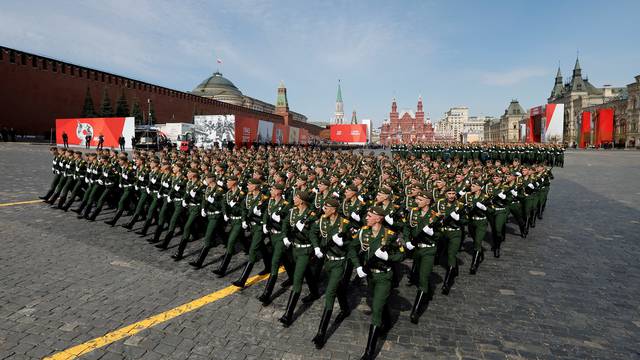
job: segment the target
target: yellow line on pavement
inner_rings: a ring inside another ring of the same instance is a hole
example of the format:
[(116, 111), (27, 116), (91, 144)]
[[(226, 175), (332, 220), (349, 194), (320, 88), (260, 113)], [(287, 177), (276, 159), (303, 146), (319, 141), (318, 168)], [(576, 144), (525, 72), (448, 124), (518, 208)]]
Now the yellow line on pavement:
[(44, 201), (42, 200), (29, 200), (31, 201), (26, 201), (7, 203), (0, 203), (0, 207), (4, 207), (11, 206), (29, 204), (40, 203)]
[[(79, 345), (70, 348), (45, 358), (42, 360), (68, 360), (73, 359), (97, 349), (108, 345), (119, 340), (132, 336), (148, 328), (155, 326), (184, 314), (198, 309), (206, 305), (224, 298), (241, 290), (241, 288), (232, 285), (164, 312), (150, 317), (108, 333), (101, 337), (96, 338)], [(252, 277), (247, 280), (246, 287), (267, 279), (269, 275), (257, 275)], [(279, 272), (283, 272), (284, 268), (281, 267)]]

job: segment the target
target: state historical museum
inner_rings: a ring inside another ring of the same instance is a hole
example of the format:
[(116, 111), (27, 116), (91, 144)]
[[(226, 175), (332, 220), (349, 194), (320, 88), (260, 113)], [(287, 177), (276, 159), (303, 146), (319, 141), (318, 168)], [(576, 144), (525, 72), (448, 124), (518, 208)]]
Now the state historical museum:
[(429, 119), (425, 119), (425, 114), (423, 110), (423, 105), (422, 98), (420, 95), (417, 105), (417, 111), (404, 110), (399, 113), (397, 109), (397, 105), (395, 97), (392, 102), (389, 120), (384, 122), (381, 128), (380, 139), (381, 143), (385, 145), (421, 143), (434, 141), (434, 129)]

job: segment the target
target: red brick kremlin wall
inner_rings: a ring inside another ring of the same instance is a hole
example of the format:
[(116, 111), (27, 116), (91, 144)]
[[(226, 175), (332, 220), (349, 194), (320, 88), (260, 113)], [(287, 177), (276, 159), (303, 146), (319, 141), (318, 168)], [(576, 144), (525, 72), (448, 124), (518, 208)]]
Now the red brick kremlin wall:
[[(89, 88), (96, 112), (100, 110), (104, 89), (108, 92), (114, 112), (116, 108), (116, 102), (124, 89), (130, 112), (136, 98), (146, 118), (148, 110), (147, 99), (151, 99), (156, 117), (155, 123), (178, 122), (193, 122), (193, 114), (212, 115), (235, 114), (237, 123), (257, 125), (258, 120), (266, 120), (284, 126), (284, 116), (254, 110), (214, 100), (120, 76), (0, 46), (0, 127), (14, 128), (18, 134), (37, 135), (48, 139), (56, 118), (72, 118), (81, 116), (87, 89)], [(291, 120), (288, 125), (298, 127), (317, 136), (322, 128), (309, 124)]]

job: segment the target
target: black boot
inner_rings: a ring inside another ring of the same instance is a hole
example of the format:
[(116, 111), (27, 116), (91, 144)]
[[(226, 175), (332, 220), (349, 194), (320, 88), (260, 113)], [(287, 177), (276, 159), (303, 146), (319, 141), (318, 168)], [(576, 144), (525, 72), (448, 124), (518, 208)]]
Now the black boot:
[(78, 218), (81, 219), (83, 218), (88, 219), (90, 214), (91, 208), (93, 206), (89, 205), (86, 205), (84, 209), (81, 214), (78, 215)]
[(273, 291), (277, 278), (277, 276), (273, 276), (273, 275), (268, 278), (267, 283), (263, 292), (258, 298), (258, 300), (262, 302), (263, 306), (268, 306), (271, 302), (271, 295)]
[(289, 327), (293, 321), (293, 317), (296, 305), (300, 295), (300, 293), (298, 292), (291, 291), (286, 310), (282, 317), (278, 320), (283, 324), (284, 327)]
[(231, 260), (232, 254), (228, 251), (226, 251), (222, 262), (218, 268), (212, 271), (215, 274), (219, 277), (224, 277), (226, 273), (227, 269), (228, 266)]
[(261, 275), (265, 275), (270, 273), (271, 267), (271, 262), (272, 254), (268, 254), (270, 253), (263, 247), (262, 255), (262, 259), (264, 264), (264, 269), (257, 274)]
[(480, 261), (481, 251), (476, 251), (473, 258), (470, 269), (470, 274), (476, 274), (478, 268), (481, 260)]
[(178, 261), (182, 259), (183, 257), (184, 251), (186, 248), (188, 241), (188, 237), (186, 238), (182, 238), (180, 242), (177, 250), (171, 257), (176, 261)]
[(415, 298), (410, 317), (410, 321), (415, 324), (417, 324), (419, 320), (419, 314), (421, 305), (425, 295), (424, 291), (420, 290), (418, 290)]
[(210, 249), (208, 246), (203, 246), (197, 260), (189, 262), (189, 264), (197, 269), (201, 268), (208, 253)]
[(86, 205), (85, 203), (81, 203), (79, 208), (71, 210), (74, 212), (78, 214), (81, 214), (83, 211)]
[(317, 300), (320, 296), (316, 279), (312, 271), (308, 267), (305, 275), (305, 279), (309, 288), (310, 293), (302, 299), (302, 302), (306, 304)]
[(148, 239), (147, 242), (151, 243), (152, 244), (160, 242), (160, 237), (163, 230), (163, 226), (158, 225), (155, 229), (153, 238)]
[(380, 334), (380, 329), (374, 325), (370, 325), (367, 346), (365, 351), (360, 360), (372, 360), (377, 346), (377, 341)]
[(89, 215), (88, 220), (91, 221), (95, 221), (95, 220), (101, 211), (101, 208), (96, 207), (96, 209)]
[(254, 265), (251, 261), (247, 262), (244, 268), (240, 278), (232, 283), (235, 286), (242, 288), (244, 288), (246, 282), (249, 276)]
[(45, 202), (52, 205), (52, 203), (53, 205), (58, 198), (59, 196), (59, 193), (54, 193), (51, 197), (47, 198), (44, 202)]
[(536, 218), (535, 213), (532, 213), (531, 217), (530, 215), (530, 226), (531, 228), (535, 228), (536, 222)]
[(332, 308), (327, 309), (326, 306), (322, 315), (317, 334), (312, 340), (312, 341), (317, 349), (321, 349), (324, 346), (326, 339), (325, 339), (328, 326), (329, 325), (332, 313)]
[(155, 245), (155, 247), (162, 250), (166, 250), (173, 236), (173, 232), (171, 231), (169, 231), (165, 236), (164, 241), (163, 239), (162, 243)]
[(292, 285), (293, 283), (292, 277), (288, 277), (286, 280), (281, 283), (281, 287), (288, 287)]
[(499, 241), (495, 247), (494, 245), (493, 252), (495, 258), (500, 258), (500, 248), (501, 244)]
[(121, 209), (116, 212), (114, 216), (111, 220), (104, 222), (107, 224), (113, 227), (117, 223), (118, 219), (122, 216), (123, 212), (123, 209)]
[(129, 230), (131, 230), (138, 219), (139, 216), (134, 214), (134, 215), (127, 224), (126, 223), (123, 227)]
[(344, 288), (338, 290), (337, 298), (341, 310), (340, 311), (336, 317), (335, 322), (338, 323), (342, 322), (345, 319), (350, 315), (351, 311), (346, 294), (346, 289)]
[(453, 283), (453, 279), (457, 273), (457, 266), (455, 267), (449, 266), (446, 270), (445, 278), (444, 279), (442, 289), (442, 294), (447, 295), (449, 294), (451, 287)]
[(151, 220), (145, 220), (145, 222), (142, 229), (139, 231), (135, 233), (138, 234), (143, 237), (147, 235), (147, 232), (149, 228), (151, 225)]
[(410, 272), (408, 276), (408, 281), (407, 286), (412, 286), (416, 284), (417, 282), (418, 262), (414, 260), (413, 262), (412, 260), (412, 266)]

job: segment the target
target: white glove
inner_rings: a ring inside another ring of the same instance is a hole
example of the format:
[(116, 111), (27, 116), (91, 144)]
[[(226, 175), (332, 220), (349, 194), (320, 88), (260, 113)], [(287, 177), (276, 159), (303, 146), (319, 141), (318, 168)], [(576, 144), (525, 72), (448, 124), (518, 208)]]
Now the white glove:
[(332, 238), (333, 241), (336, 245), (341, 246), (343, 245), (343, 240), (338, 234), (334, 234)]
[(302, 231), (304, 227), (304, 223), (300, 221), (298, 221), (295, 225), (298, 230), (301, 231)]
[(229, 201), (229, 206), (232, 207), (234, 207), (236, 203), (237, 202), (232, 201), (230, 203)]
[(523, 175), (519, 172), (516, 172), (515, 175), (519, 177)]
[(388, 221), (386, 222), (390, 224), (388, 225), (393, 225), (394, 221), (393, 222), (393, 218), (392, 218), (388, 215), (386, 215), (384, 219), (386, 220), (384, 221)]
[(156, 178), (152, 178), (150, 179), (153, 184), (154, 184), (158, 181), (157, 180)]
[(423, 232), (430, 236), (432, 236), (434, 233), (433, 228), (432, 228), (427, 225), (426, 226), (422, 228)]
[(167, 196), (167, 201), (170, 202), (172, 201), (172, 198), (169, 196)]
[(460, 217), (458, 213), (454, 211), (454, 213), (453, 211), (450, 215), (454, 220), (458, 221)]
[(312, 190), (313, 193), (318, 193), (318, 189), (314, 188)]
[(530, 182), (527, 186), (531, 189), (534, 189), (535, 188), (533, 184), (531, 183)]
[(242, 223), (242, 227), (243, 229), (247, 229), (248, 227), (248, 226), (246, 222), (247, 221), (243, 221)]
[(479, 202), (476, 202), (475, 206), (476, 204), (476, 208), (477, 207), (482, 210), (485, 211), (486, 211), (487, 207), (486, 209), (486, 206)]
[(100, 179), (97, 180), (98, 184), (103, 185), (104, 184), (102, 180)]
[(175, 185), (174, 188), (175, 191), (179, 191), (180, 187), (179, 185)]
[(333, 191), (332, 196), (337, 197), (339, 197), (339, 193), (335, 192), (334, 193)]
[(291, 243), (286, 236), (284, 239), (283, 237), (283, 242), (285, 246), (286, 247), (288, 248), (291, 244)]
[(363, 278), (367, 276), (368, 275), (364, 272), (362, 267), (360, 266), (356, 268), (357, 275), (361, 278)]
[(221, 187), (223, 187), (223, 182), (221, 180), (217, 180), (219, 181), (216, 181), (216, 184)]
[(203, 179), (202, 182), (206, 187), (208, 184), (207, 180), (205, 179)]
[(354, 212), (352, 212), (351, 215), (352, 218), (357, 221), (361, 221), (359, 220), (361, 219), (359, 215)]
[(257, 216), (261, 216), (262, 214), (260, 210), (256, 207), (254, 207), (253, 210), (253, 214), (255, 214)]
[(169, 187), (170, 186), (169, 183), (165, 182), (162, 182), (162, 186), (165, 187)]
[(464, 196), (465, 194), (465, 192), (461, 190), (457, 193), (461, 196)]
[(382, 251), (379, 247), (375, 252), (375, 256), (383, 260), (388, 260), (388, 254), (386, 251)]
[(195, 190), (191, 190), (190, 193), (191, 197), (195, 197), (196, 196), (196, 192)]
[(201, 211), (201, 215), (202, 217), (206, 217), (206, 212), (203, 208)]
[(360, 195), (358, 195), (357, 198), (359, 200), (362, 202), (364, 202), (364, 198)]
[(408, 250), (412, 250), (416, 247), (410, 242), (406, 242), (405, 245), (405, 246)]
[(136, 191), (139, 190), (139, 186), (138, 185), (134, 185), (134, 187)]
[(513, 190), (510, 191), (513, 196), (517, 196), (518, 195), (517, 191)]
[(229, 221), (229, 217), (225, 214), (223, 216), (224, 221), (227, 222)]
[(505, 198), (506, 200), (506, 196), (505, 194), (501, 192), (501, 193), (498, 194), (498, 197), (504, 200)]
[(182, 206), (185, 207), (187, 206), (187, 204), (185, 200), (182, 200)]
[(320, 248), (319, 247), (315, 247), (314, 249), (315, 255), (319, 259), (323, 257), (323, 253), (322, 253)]
[(211, 203), (214, 203), (214, 198), (212, 196), (208, 196), (210, 197), (207, 197), (207, 201)]
[(265, 234), (269, 233), (268, 232), (266, 224), (263, 224), (262, 229), (263, 233)]
[(278, 214), (274, 212), (271, 217), (275, 222), (279, 223), (281, 219), (280, 215), (278, 215)]
[(121, 188), (124, 186), (121, 184), (118, 185), (120, 189)]

